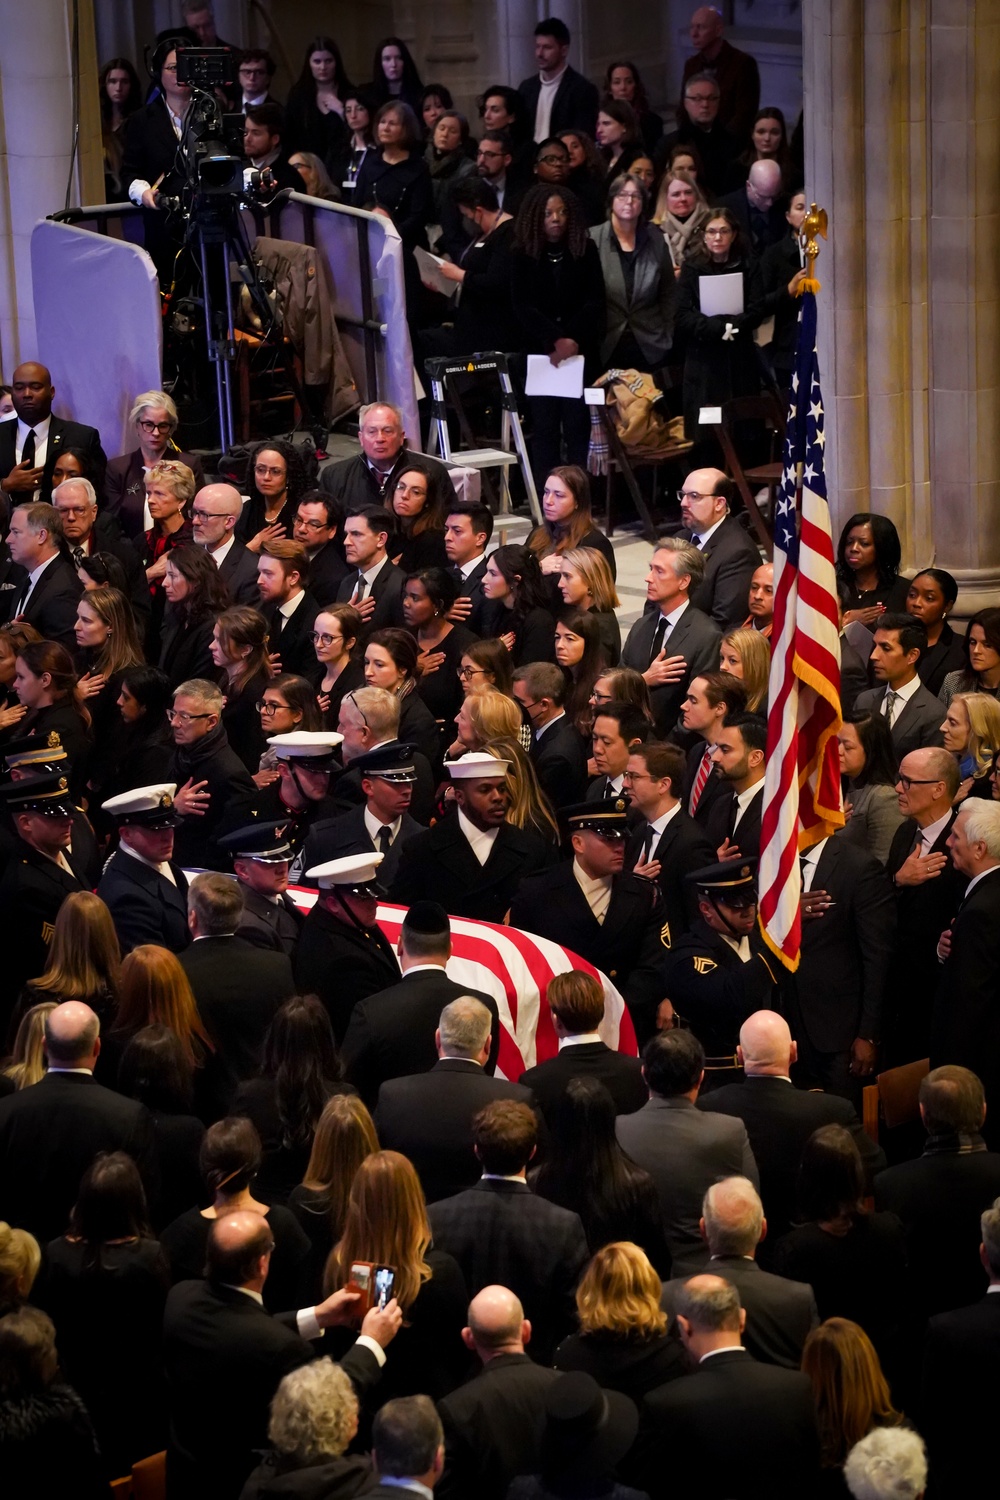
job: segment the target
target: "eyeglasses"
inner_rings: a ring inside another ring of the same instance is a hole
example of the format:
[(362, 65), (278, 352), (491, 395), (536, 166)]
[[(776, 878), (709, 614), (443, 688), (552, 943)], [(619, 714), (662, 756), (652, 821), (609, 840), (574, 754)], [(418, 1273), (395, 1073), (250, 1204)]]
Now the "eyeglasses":
[(191, 513), (193, 519), (201, 521), (212, 518), (229, 518), (230, 512), (211, 512), (198, 508), (194, 508)]
[(595, 690), (591, 693), (590, 702), (596, 705), (604, 704), (613, 701), (613, 695), (608, 693), (600, 693)]
[(913, 778), (899, 775), (896, 784), (900, 786), (905, 790), (909, 790), (913, 785), (937, 785), (940, 778), (930, 780)]
[(614, 196), (614, 202), (629, 202), (642, 204), (643, 200), (640, 194), (629, 192), (620, 192)]
[(477, 675), (489, 675), (487, 669), (460, 666), (456, 669), (458, 677), (462, 680), (466, 680)]
[(166, 711), (167, 718), (172, 722), (177, 722), (183, 725), (186, 725), (196, 720), (205, 719), (215, 716), (211, 713), (191, 714), (185, 711), (179, 711), (169, 707)]
[(288, 704), (275, 703), (262, 700), (258, 706), (258, 711), (262, 716), (271, 717), (279, 711), (288, 711)]
[(254, 468), (254, 474), (262, 476), (267, 476), (280, 478), (284, 477), (286, 471), (284, 466), (276, 467), (270, 467), (257, 464)]
[(707, 494), (703, 494), (696, 491), (688, 491), (681, 489), (675, 492), (679, 503), (685, 500), (692, 501), (715, 498), (715, 496)]
[(322, 520), (307, 520), (300, 517), (296, 517), (295, 524), (306, 529), (317, 531), (327, 528), (329, 523)]
[(169, 433), (173, 428), (173, 423), (169, 420), (161, 422), (154, 422), (146, 420), (139, 420), (138, 425), (143, 431), (149, 434), (160, 432), (165, 432)]
[(725, 238), (733, 236), (734, 232), (733, 227), (727, 226), (723, 228), (707, 228), (704, 232), (705, 238)]
[(645, 779), (654, 780), (648, 773), (640, 773), (627, 770), (622, 773), (623, 781), (634, 782)]
[(311, 632), (311, 639), (314, 644), (319, 644), (325, 648), (331, 646), (334, 642), (343, 640), (343, 636), (339, 634), (335, 636), (325, 633)]
[(692, 102), (698, 104), (705, 104), (718, 101), (722, 97), (718, 93), (693, 95), (688, 93), (684, 96), (686, 101)]
[(569, 167), (569, 157), (557, 154), (548, 154), (538, 158), (539, 163), (550, 165), (560, 164)]

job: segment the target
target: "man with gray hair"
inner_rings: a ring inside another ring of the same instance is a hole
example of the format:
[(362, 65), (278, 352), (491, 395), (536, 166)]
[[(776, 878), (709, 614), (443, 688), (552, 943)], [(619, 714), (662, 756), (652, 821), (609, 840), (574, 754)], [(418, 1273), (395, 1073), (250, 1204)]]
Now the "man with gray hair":
[(287, 953), (265, 951), (235, 934), (243, 915), (242, 887), (231, 876), (207, 872), (195, 876), (187, 890), (188, 920), (192, 943), (180, 956), (200, 1014), (216, 1050), (219, 1100), (223, 1113), (228, 1108), (240, 1083), (259, 1075), (265, 1033), (281, 1002), (296, 992), (291, 963)]
[(126, 1151), (137, 1163), (151, 1200), (156, 1190), (152, 1119), (145, 1107), (99, 1084), (92, 1075), (100, 1051), (99, 1018), (90, 1007), (78, 1001), (65, 1001), (54, 1009), (45, 1021), (45, 1051), (49, 1069), (39, 1083), (0, 1100), (0, 1219), (31, 1232), (42, 1245), (66, 1231), (69, 1214), (77, 1198), (80, 1182), (98, 1152)]
[(735, 47), (725, 39), (723, 15), (717, 6), (699, 6), (690, 17), (689, 33), (694, 52), (685, 61), (681, 82), (685, 91), (699, 74), (715, 79), (720, 95), (717, 113), (721, 125), (741, 143), (749, 138), (759, 104), (760, 82), (757, 63), (752, 55)]
[(974, 1304), (930, 1318), (925, 1339), (919, 1419), (928, 1446), (936, 1496), (960, 1496), (978, 1493), (995, 1460), (996, 1389), (1000, 1374), (1000, 1196), (981, 1214), (979, 1260), (990, 1281), (985, 1293)]
[(5, 619), (20, 620), (33, 626), (43, 638), (60, 643), (73, 653), (76, 649), (75, 628), (77, 606), (83, 587), (72, 565), (62, 553), (63, 529), (58, 511), (50, 504), (30, 501), (16, 506), (12, 513), (6, 538), (14, 567), (10, 581), (16, 586), (8, 595), (9, 603)]
[(247, 768), (231, 748), (221, 717), (225, 699), (216, 684), (206, 679), (194, 677), (175, 687), (173, 707), (167, 710), (175, 746), (166, 775), (179, 787), (173, 804), (181, 817), (175, 837), (175, 857), (185, 868), (220, 869), (228, 867), (228, 859), (215, 841), (222, 818), (233, 803), (253, 801), (258, 792)]
[(390, 503), (398, 477), (415, 459), (444, 483), (454, 497), (454, 488), (446, 468), (437, 460), (411, 451), (407, 446), (402, 413), (399, 408), (389, 403), (377, 402), (361, 407), (359, 414), (359, 436), (361, 452), (354, 457), (327, 466), (320, 475), (319, 487), (346, 507), (382, 506)]
[[(853, 1500), (922, 1500), (928, 1476), (928, 1461), (924, 1443), (918, 1434), (905, 1427), (890, 1427), (878, 1426), (851, 1448), (844, 1465), (844, 1479)], [(984, 1470), (977, 1470), (972, 1478), (970, 1492), (974, 1489)], [(935, 1493), (946, 1493), (944, 1486), (938, 1491), (938, 1472), (935, 1467)], [(963, 1490), (951, 1490), (954, 1495)], [(957, 1441), (952, 1434), (951, 1443)]]
[(654, 550), (646, 580), (646, 597), (657, 609), (644, 613), (631, 629), (621, 654), (621, 665), (640, 672), (649, 689), (658, 737), (664, 740), (676, 725), (691, 679), (718, 666), (721, 631), (712, 619), (690, 603), (690, 595), (701, 583), (705, 574), (706, 558), (693, 544), (675, 537), (665, 537)]
[(479, 1110), (498, 1099), (509, 1099), (535, 1106), (534, 1096), (527, 1087), (490, 1076), (485, 1070), (491, 1047), (493, 1019), (487, 1007), (471, 995), (461, 995), (443, 1007), (435, 1039), (439, 1060), (429, 1072), (388, 1080), (381, 1085), (374, 1117), (382, 1148), (396, 1150), (407, 1156), (417, 1169), (428, 1203), (444, 1199), (473, 1186), (481, 1174), (474, 1152), (472, 1122)]
[(810, 1380), (803, 1373), (757, 1362), (740, 1341), (746, 1317), (736, 1287), (719, 1275), (705, 1274), (691, 1278), (677, 1292), (676, 1315), (680, 1336), (696, 1372), (650, 1392), (644, 1402), (645, 1440), (638, 1449), (635, 1482), (655, 1500), (665, 1500), (666, 1495), (697, 1494), (704, 1500), (750, 1500), (764, 1493), (776, 1500), (792, 1500), (814, 1493), (819, 1480), (819, 1439)]
[[(734, 1285), (746, 1315), (743, 1343), (756, 1360), (790, 1369), (799, 1369), (805, 1339), (819, 1321), (815, 1298), (811, 1286), (760, 1270), (755, 1258), (757, 1248), (768, 1232), (758, 1191), (746, 1177), (732, 1176), (711, 1185), (704, 1196), (700, 1231), (709, 1248), (711, 1272)], [(664, 1283), (661, 1306), (672, 1316), (676, 1315), (677, 1303), (686, 1282), (675, 1280)]]
[(372, 1457), (381, 1482), (370, 1494), (384, 1500), (397, 1500), (400, 1488), (420, 1492), (434, 1489), (442, 1475), (445, 1458), (444, 1430), (431, 1398), (423, 1394), (389, 1400), (380, 1408), (374, 1419), (372, 1433)]
[[(932, 1010), (930, 1059), (932, 1067), (953, 1063), (975, 1071), (983, 1083), (987, 1101), (1000, 1104), (1000, 1007), (997, 1003), (1000, 972), (1000, 804), (975, 798), (963, 803), (946, 842), (956, 869), (968, 879), (961, 905), (949, 928), (940, 937), (937, 952), (942, 968)], [(983, 1131), (989, 1145), (1000, 1139), (1000, 1125), (992, 1122)]]
[(78, 476), (65, 479), (53, 491), (52, 504), (59, 514), (67, 549), (78, 574), (88, 559), (96, 553), (109, 554), (121, 562), (128, 586), (128, 596), (142, 627), (150, 609), (150, 593), (144, 570), (134, 546), (123, 534), (118, 523), (111, 515), (99, 513), (97, 493), (88, 479)]

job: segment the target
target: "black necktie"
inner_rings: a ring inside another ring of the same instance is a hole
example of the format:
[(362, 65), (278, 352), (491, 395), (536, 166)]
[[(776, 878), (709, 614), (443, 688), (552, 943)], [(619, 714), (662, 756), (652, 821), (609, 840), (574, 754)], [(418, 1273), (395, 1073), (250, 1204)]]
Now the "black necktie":
[(273, 618), (269, 634), (271, 643), (276, 643), (281, 637), (286, 621), (285, 616), (277, 609)]
[(384, 825), (378, 829), (377, 840), (380, 853), (384, 856), (388, 856), (392, 842), (392, 831), (390, 826)]
[(657, 623), (652, 640), (649, 662), (654, 662), (662, 649), (667, 627), (667, 617), (661, 614)]
[(26, 437), (22, 452), (21, 463), (29, 468), (34, 468), (36, 447), (36, 435), (34, 429), (30, 429)]
[(367, 587), (367, 583), (362, 572), (359, 569), (358, 578), (355, 586), (353, 602), (356, 604), (362, 602), (366, 596)]
[(653, 845), (655, 840), (655, 831), (652, 824), (648, 824), (646, 830), (640, 863), (644, 864), (648, 864), (651, 858)]

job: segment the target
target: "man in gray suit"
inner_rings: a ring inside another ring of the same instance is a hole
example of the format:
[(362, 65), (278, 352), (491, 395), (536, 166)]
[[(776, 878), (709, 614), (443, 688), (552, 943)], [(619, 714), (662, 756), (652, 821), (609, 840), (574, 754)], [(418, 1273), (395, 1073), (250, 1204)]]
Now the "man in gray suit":
[(649, 688), (658, 737), (666, 738), (677, 722), (691, 680), (703, 672), (717, 669), (721, 634), (717, 624), (691, 603), (690, 595), (702, 584), (706, 569), (706, 556), (689, 542), (668, 536), (654, 550), (646, 580), (647, 598), (657, 609), (646, 612), (631, 628), (621, 655), (621, 665), (639, 671)]
[[(803, 1345), (810, 1331), (819, 1324), (818, 1310), (811, 1286), (760, 1269), (755, 1258), (757, 1247), (768, 1231), (759, 1194), (745, 1177), (733, 1176), (711, 1185), (704, 1196), (700, 1229), (711, 1254), (710, 1271), (733, 1284), (739, 1292), (741, 1306), (747, 1311), (743, 1343), (756, 1360), (790, 1369), (800, 1369)], [(661, 1305), (673, 1318), (676, 1311), (676, 1295), (684, 1280), (677, 1279), (664, 1283)]]
[(941, 729), (944, 712), (941, 701), (922, 684), (917, 672), (917, 665), (927, 649), (926, 627), (921, 621), (907, 614), (886, 612), (875, 630), (871, 660), (876, 678), (885, 686), (858, 693), (854, 707), (855, 713), (868, 712), (886, 717), (898, 761), (914, 750), (944, 744)]
[(694, 1106), (704, 1077), (705, 1053), (699, 1040), (689, 1031), (676, 1030), (655, 1034), (643, 1051), (643, 1075), (651, 1096), (644, 1108), (633, 1114), (619, 1116), (616, 1122), (617, 1139), (624, 1150), (653, 1176), (660, 1197), (665, 1231), (676, 1277), (688, 1277), (706, 1269), (710, 1251), (700, 1232), (703, 1198), (708, 1188), (721, 1177), (743, 1176), (759, 1187), (757, 1169), (743, 1122), (729, 1117), (722, 1129), (723, 1116), (703, 1113)]

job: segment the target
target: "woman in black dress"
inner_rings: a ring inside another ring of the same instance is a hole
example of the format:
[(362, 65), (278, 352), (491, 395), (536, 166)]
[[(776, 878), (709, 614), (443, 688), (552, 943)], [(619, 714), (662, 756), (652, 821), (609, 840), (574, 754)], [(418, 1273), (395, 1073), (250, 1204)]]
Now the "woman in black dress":
[(340, 707), (345, 695), (365, 685), (363, 662), (352, 655), (363, 628), (363, 619), (352, 604), (335, 604), (320, 612), (313, 626), (313, 644), (317, 659), (323, 668), (323, 675), (316, 689), (318, 706), (323, 718), (323, 727), (336, 731)]
[(378, 106), (364, 88), (353, 88), (345, 93), (344, 99), (346, 124), (350, 133), (349, 138), (326, 159), (331, 178), (340, 191), (343, 201), (352, 202), (360, 168), (367, 155), (375, 149), (373, 123)]
[(154, 1151), (159, 1179), (153, 1221), (156, 1230), (171, 1222), (201, 1195), (199, 1153), (206, 1126), (194, 1113), (193, 1069), (178, 1035), (168, 1025), (157, 1023), (140, 1028), (126, 1044), (118, 1069), (117, 1089), (122, 1095), (143, 1104), (152, 1115)]
[(416, 113), (421, 107), (423, 85), (413, 58), (405, 43), (399, 37), (390, 36), (385, 38), (376, 46), (373, 59), (370, 89), (379, 105), (392, 101), (403, 101)]
[(590, 547), (566, 550), (561, 555), (561, 568), (558, 583), (562, 604), (560, 612), (572, 611), (592, 614), (598, 621), (603, 646), (609, 666), (617, 666), (621, 652), (621, 629), (615, 612), (620, 604), (613, 575), (602, 552)]
[(302, 1179), (309, 1161), (315, 1130), (328, 1099), (337, 1093), (355, 1094), (354, 1086), (342, 1081), (342, 1069), (327, 1011), (314, 996), (295, 996), (285, 1001), (274, 1017), (265, 1036), (260, 1076), (240, 1085), (233, 1108), (234, 1114), (246, 1116), (256, 1127), (264, 1152), (256, 1189), (267, 1203), (285, 1204), (291, 1191)]
[(857, 513), (846, 522), (838, 542), (836, 570), (844, 610), (843, 621), (845, 625), (856, 620), (874, 631), (883, 612), (904, 611), (910, 581), (900, 576), (901, 546), (896, 526), (888, 517), (872, 513)]
[(400, 700), (400, 718), (397, 739), (412, 743), (435, 767), (441, 760), (440, 732), (434, 718), (418, 693), (418, 645), (410, 631), (394, 628), (386, 628), (371, 635), (365, 648), (364, 663), (366, 685), (386, 689)]
[(483, 579), (483, 595), (493, 604), (485, 616), (485, 634), (502, 640), (507, 647), (515, 667), (534, 661), (553, 661), (555, 620), (548, 594), (536, 557), (525, 545), (506, 545), (497, 548), (490, 556)]
[(123, 1152), (98, 1155), (83, 1177), (66, 1235), (50, 1242), (32, 1299), (53, 1318), (63, 1373), (84, 1400), (94, 1425), (109, 1478), (129, 1472), (133, 1463), (162, 1448), (165, 1438), (165, 1395), (162, 1376), (161, 1329), (169, 1279), (167, 1261), (149, 1226), (145, 1194), (135, 1162)]
[(398, 476), (391, 503), (391, 510), (396, 520), (396, 528), (387, 543), (387, 552), (393, 563), (407, 574), (426, 567), (447, 568), (449, 564), (444, 541), (446, 516), (449, 508), (455, 504), (455, 495), (450, 481), (442, 470), (415, 462)]
[(193, 545), (177, 548), (168, 559), (164, 587), (170, 610), (165, 618), (159, 664), (175, 688), (181, 683), (194, 678), (214, 680), (215, 666), (211, 650), (215, 620), (229, 604), (228, 592), (211, 557), (202, 549)]
[(958, 583), (947, 570), (932, 567), (921, 570), (909, 583), (906, 600), (906, 612), (922, 622), (927, 630), (928, 648), (917, 665), (917, 671), (921, 681), (930, 692), (937, 694), (949, 673), (962, 670), (966, 661), (961, 641), (948, 623), (947, 616), (958, 600)]
[(165, 780), (174, 746), (166, 711), (172, 705), (172, 688), (169, 678), (155, 666), (137, 665), (123, 672), (117, 703), (123, 726), (118, 756), (104, 789), (105, 800), (138, 786), (151, 785)]
[(353, 1180), (363, 1160), (378, 1151), (379, 1145), (373, 1122), (365, 1105), (357, 1095), (337, 1094), (328, 1100), (316, 1126), (310, 1156), (301, 1183), (289, 1194), (288, 1205), (309, 1238), (311, 1247), (306, 1276), (307, 1296), (318, 1300), (321, 1296), (324, 1270), (331, 1250), (342, 1234)]
[(236, 527), (237, 538), (245, 544), (250, 551), (258, 554), (265, 543), (291, 538), (299, 501), (308, 488), (308, 477), (302, 457), (296, 445), (280, 439), (271, 439), (257, 445), (251, 452), (247, 473), (247, 488), (250, 498), (244, 506)]
[(136, 629), (135, 616), (128, 598), (116, 589), (98, 588), (84, 592), (78, 603), (75, 632), (79, 662), (84, 670), (77, 687), (87, 703), (95, 745), (88, 765), (88, 785), (95, 803), (105, 800), (104, 788), (113, 773), (121, 752), (125, 729), (117, 706), (124, 674), (128, 669), (145, 664)]
[(310, 151), (325, 161), (337, 152), (346, 140), (345, 105), (350, 83), (346, 77), (340, 49), (333, 37), (318, 35), (308, 43), (299, 77), (289, 91), (285, 112), (285, 131), (283, 144), (287, 152)]
[(412, 251), (415, 247), (428, 248), (426, 228), (435, 213), (431, 175), (423, 155), (419, 123), (413, 109), (403, 101), (384, 103), (375, 118), (374, 129), (376, 149), (366, 155), (359, 169), (354, 194), (354, 206), (388, 217), (399, 233), (404, 251), (404, 276), (408, 313), (412, 324), (420, 305), (422, 290), (418, 265)]
[(410, 574), (404, 587), (403, 610), (407, 628), (416, 638), (419, 654), (417, 691), (436, 721), (451, 723), (464, 696), (461, 681), (458, 674), (463, 655), (477, 638), (466, 626), (450, 623), (448, 613), (459, 593), (459, 582), (441, 567), (428, 567)]
[(604, 82), (604, 96), (624, 102), (630, 106), (638, 121), (643, 143), (647, 151), (654, 152), (663, 135), (664, 125), (662, 118), (650, 108), (646, 92), (637, 67), (630, 61), (616, 61), (608, 65)]
[(543, 522), (531, 531), (526, 544), (536, 557), (547, 581), (552, 608), (558, 609), (560, 601), (559, 588), (564, 553), (585, 547), (600, 552), (607, 564), (613, 580), (616, 576), (616, 560), (612, 544), (595, 524), (592, 516), (589, 478), (585, 470), (574, 464), (554, 468), (546, 478), (542, 496)]
[(219, 615), (214, 624), (210, 650), (225, 698), (222, 720), (231, 747), (252, 775), (257, 771), (266, 744), (259, 711), (259, 703), (272, 676), (267, 653), (268, 624), (263, 615), (248, 606), (232, 606)]

